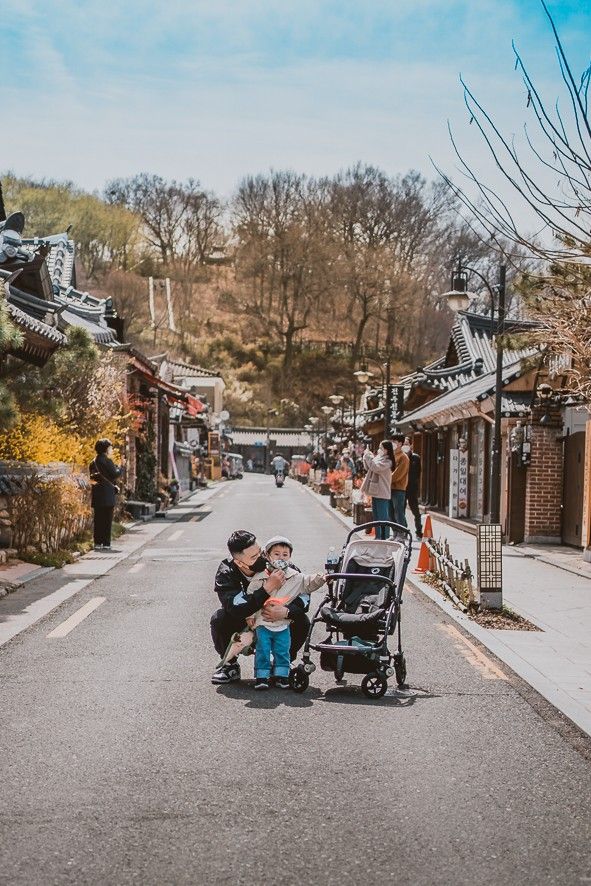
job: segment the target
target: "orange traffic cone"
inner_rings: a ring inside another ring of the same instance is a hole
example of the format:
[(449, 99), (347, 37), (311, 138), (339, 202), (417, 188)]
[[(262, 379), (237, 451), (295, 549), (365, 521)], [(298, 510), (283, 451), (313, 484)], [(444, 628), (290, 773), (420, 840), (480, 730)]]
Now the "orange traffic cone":
[(429, 549), (425, 541), (422, 541), (418, 559), (417, 565), (413, 571), (415, 573), (423, 574), (429, 570), (430, 566), (430, 556)]
[(423, 538), (433, 538), (433, 533), (431, 517), (428, 513), (426, 516), (425, 523), (423, 529)]

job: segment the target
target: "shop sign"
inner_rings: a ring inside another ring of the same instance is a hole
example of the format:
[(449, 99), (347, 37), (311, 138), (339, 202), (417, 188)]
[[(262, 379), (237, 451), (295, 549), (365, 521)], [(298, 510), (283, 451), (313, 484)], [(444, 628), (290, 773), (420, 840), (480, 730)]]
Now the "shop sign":
[(468, 478), (469, 474), (468, 453), (466, 449), (458, 451), (458, 490), (457, 517), (468, 517)]
[(448, 515), (451, 517), (458, 517), (458, 511), (459, 477), (459, 449), (450, 449), (450, 456), (449, 485), (449, 498)]

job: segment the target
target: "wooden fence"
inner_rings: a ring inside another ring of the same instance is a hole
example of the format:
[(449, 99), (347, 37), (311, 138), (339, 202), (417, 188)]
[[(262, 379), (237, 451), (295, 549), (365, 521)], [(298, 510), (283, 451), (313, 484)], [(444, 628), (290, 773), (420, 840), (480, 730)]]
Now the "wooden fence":
[(473, 580), (473, 576), (467, 559), (462, 563), (452, 557), (447, 540), (439, 541), (431, 538), (424, 539), (429, 551), (430, 560), (429, 571), (441, 584), (445, 592), (456, 605), (465, 612), (478, 606), (477, 595)]

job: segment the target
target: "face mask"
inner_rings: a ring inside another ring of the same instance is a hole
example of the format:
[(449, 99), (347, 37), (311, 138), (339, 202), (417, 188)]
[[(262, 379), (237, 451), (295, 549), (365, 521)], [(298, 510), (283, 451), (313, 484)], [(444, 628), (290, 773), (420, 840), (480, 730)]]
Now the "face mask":
[(275, 570), (280, 570), (285, 571), (289, 567), (289, 563), (287, 561), (280, 559), (270, 561), (270, 566)]
[(411, 447), (408, 445), (403, 445), (401, 450), (407, 454), (409, 454), (411, 450)]
[(264, 555), (260, 554), (256, 561), (250, 565), (246, 564), (241, 561), (241, 565), (245, 567), (250, 571), (254, 573), (263, 571), (266, 567), (268, 562), (266, 557)]

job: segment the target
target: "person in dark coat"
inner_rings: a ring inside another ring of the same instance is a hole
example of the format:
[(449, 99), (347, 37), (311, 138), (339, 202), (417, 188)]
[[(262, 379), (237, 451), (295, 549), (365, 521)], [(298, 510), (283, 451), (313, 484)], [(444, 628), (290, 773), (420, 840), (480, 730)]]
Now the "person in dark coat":
[(417, 539), (422, 539), (422, 529), (421, 516), (418, 497), (419, 493), (421, 470), (421, 459), (419, 455), (413, 451), (411, 438), (406, 436), (403, 447), (403, 451), (408, 455), (410, 461), (408, 481), (406, 492), (406, 502), (414, 517), (416, 534)]
[[(219, 656), (223, 657), (233, 634), (246, 628), (246, 618), (261, 609), (264, 603), (279, 592), (285, 580), (283, 573), (274, 572), (266, 579), (264, 587), (248, 596), (247, 592), (252, 576), (266, 568), (267, 561), (254, 534), (246, 530), (236, 530), (227, 541), (230, 556), (221, 562), (215, 577), (215, 590), (221, 606), (211, 617), (210, 628), (214, 646)], [(306, 638), (310, 623), (306, 614), (310, 600), (299, 597), (285, 606), (277, 603), (266, 607), (265, 617), (269, 622), (279, 621), (286, 618), (291, 621), (291, 646), (290, 657), (293, 661)], [(215, 684), (223, 684), (241, 680), (240, 667), (237, 659), (232, 659), (222, 666), (217, 668), (211, 680)]]
[(112, 443), (107, 439), (99, 439), (95, 445), (96, 456), (89, 467), (90, 477), (92, 485), (91, 492), (91, 504), (94, 514), (94, 546), (96, 551), (111, 551), (111, 538), (113, 515), (117, 494), (119, 490), (116, 482), (121, 473), (121, 468), (117, 467), (111, 458), (112, 452)]

